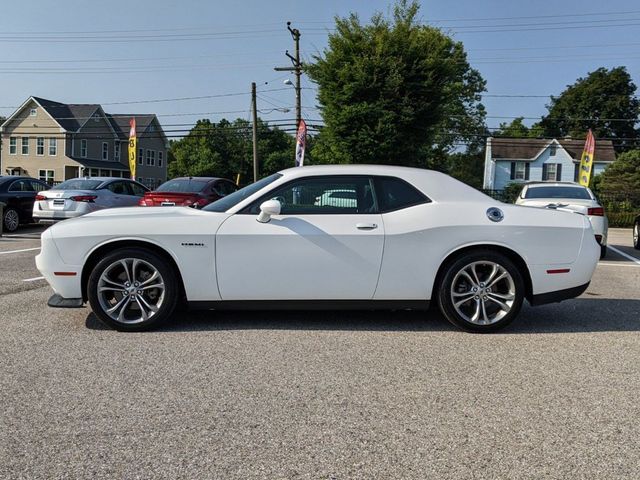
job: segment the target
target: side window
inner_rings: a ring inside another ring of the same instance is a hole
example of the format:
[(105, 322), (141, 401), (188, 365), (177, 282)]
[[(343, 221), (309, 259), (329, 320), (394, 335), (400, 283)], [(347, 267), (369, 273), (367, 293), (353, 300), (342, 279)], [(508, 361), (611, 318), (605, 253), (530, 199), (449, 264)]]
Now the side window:
[(377, 211), (372, 192), (372, 182), (370, 178), (365, 176), (353, 177), (336, 176), (330, 177), (323, 177), (307, 178), (292, 182), (274, 191), (252, 205), (247, 213), (257, 214), (261, 203), (268, 199), (277, 199), (281, 204), (281, 214), (285, 215), (306, 214), (344, 214), (373, 213)]
[(116, 181), (116, 182), (109, 183), (106, 188), (115, 194), (121, 195), (125, 195), (129, 194), (124, 183)]
[(428, 198), (414, 187), (407, 182), (401, 179), (393, 177), (377, 177), (375, 181), (376, 193), (381, 213), (383, 213), (401, 209), (416, 205), (431, 202)]
[(49, 185), (45, 184), (35, 181), (30, 181), (33, 191), (38, 192), (45, 190), (47, 190), (50, 188)]
[(27, 180), (19, 180), (12, 183), (8, 190), (14, 192), (29, 192), (33, 191), (33, 189), (31, 185), (31, 182)]
[(145, 193), (145, 190), (139, 185), (135, 183), (132, 182), (128, 183), (128, 184), (131, 190), (135, 196), (143, 197)]

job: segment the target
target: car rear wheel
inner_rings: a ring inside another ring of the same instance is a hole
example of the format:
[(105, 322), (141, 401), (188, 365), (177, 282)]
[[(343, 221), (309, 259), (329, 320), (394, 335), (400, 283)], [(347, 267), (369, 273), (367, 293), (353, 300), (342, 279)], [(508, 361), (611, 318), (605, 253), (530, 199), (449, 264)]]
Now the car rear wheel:
[(466, 253), (456, 259), (446, 267), (438, 292), (438, 302), (443, 315), (453, 324), (470, 332), (486, 333), (498, 330), (509, 324), (519, 313), (524, 299), (525, 287), (522, 275), (510, 259), (501, 253), (485, 250), (479, 250)]
[(102, 322), (119, 331), (144, 331), (156, 326), (169, 318), (175, 308), (179, 291), (177, 277), (172, 266), (165, 260), (151, 251), (137, 248), (115, 250), (99, 262), (90, 274), (87, 291), (89, 302), (94, 312)]
[(4, 230), (8, 232), (13, 232), (17, 230), (20, 223), (20, 217), (18, 211), (10, 207), (4, 210), (3, 221)]
[(635, 221), (633, 231), (633, 244), (634, 248), (640, 250), (640, 219)]

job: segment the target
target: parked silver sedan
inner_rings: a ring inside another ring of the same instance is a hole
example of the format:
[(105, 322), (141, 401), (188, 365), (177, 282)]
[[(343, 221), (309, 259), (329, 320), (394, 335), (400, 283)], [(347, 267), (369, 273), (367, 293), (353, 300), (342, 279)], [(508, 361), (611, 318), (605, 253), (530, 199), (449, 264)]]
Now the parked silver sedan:
[(68, 180), (50, 190), (41, 192), (36, 196), (33, 212), (34, 220), (45, 223), (57, 221), (76, 217), (102, 209), (117, 207), (136, 206), (148, 188), (141, 184), (132, 180), (114, 177), (92, 177), (88, 178), (77, 178)]

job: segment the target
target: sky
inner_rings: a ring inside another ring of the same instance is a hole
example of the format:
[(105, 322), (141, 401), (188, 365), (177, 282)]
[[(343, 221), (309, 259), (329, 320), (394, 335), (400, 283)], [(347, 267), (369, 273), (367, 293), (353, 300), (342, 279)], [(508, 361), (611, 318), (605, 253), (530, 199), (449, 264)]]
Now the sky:
[[(301, 31), (302, 60), (309, 61), (324, 50), (336, 16), (345, 16), (354, 11), (365, 22), (376, 12), (389, 13), (391, 0), (243, 0), (180, 0), (113, 0), (106, 2), (79, 0), (24, 0), (20, 2), (3, 2), (0, 18), (0, 115), (7, 116), (31, 95), (67, 103), (101, 103), (108, 113), (156, 113), (167, 131), (179, 131), (200, 118), (249, 118), (251, 82), (257, 82), (259, 116), (270, 121), (284, 123), (294, 121), (295, 90), (282, 82), (293, 76), (274, 71), (272, 67), (291, 65), (284, 52), (293, 49), (293, 41), (285, 26), (288, 20)], [(437, 26), (464, 45), (472, 66), (480, 71), (488, 85), (483, 101), (487, 111), (487, 125), (492, 128), (517, 116), (530, 117), (529, 124), (546, 112), (547, 99), (599, 67), (626, 66), (635, 82), (640, 82), (640, 5), (637, 1), (551, 0), (421, 0), (420, 21)], [(315, 123), (320, 120), (313, 83), (303, 77), (303, 117)], [(173, 99), (186, 97), (209, 97), (196, 99), (141, 103), (130, 102)]]

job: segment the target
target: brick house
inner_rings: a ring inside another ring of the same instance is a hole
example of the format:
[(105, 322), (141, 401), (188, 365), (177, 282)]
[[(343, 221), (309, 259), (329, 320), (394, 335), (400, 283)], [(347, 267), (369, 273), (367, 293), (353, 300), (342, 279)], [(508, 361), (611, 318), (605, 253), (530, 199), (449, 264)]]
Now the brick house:
[(72, 178), (87, 176), (105, 176), (130, 177), (128, 162), (128, 145), (129, 121), (134, 116), (137, 125), (138, 147), (136, 174), (137, 180), (153, 188), (167, 179), (167, 158), (168, 142), (155, 114), (107, 114), (99, 104), (67, 104), (30, 96), (0, 127), (2, 143), (0, 174), (27, 175), (52, 183), (56, 183)]

